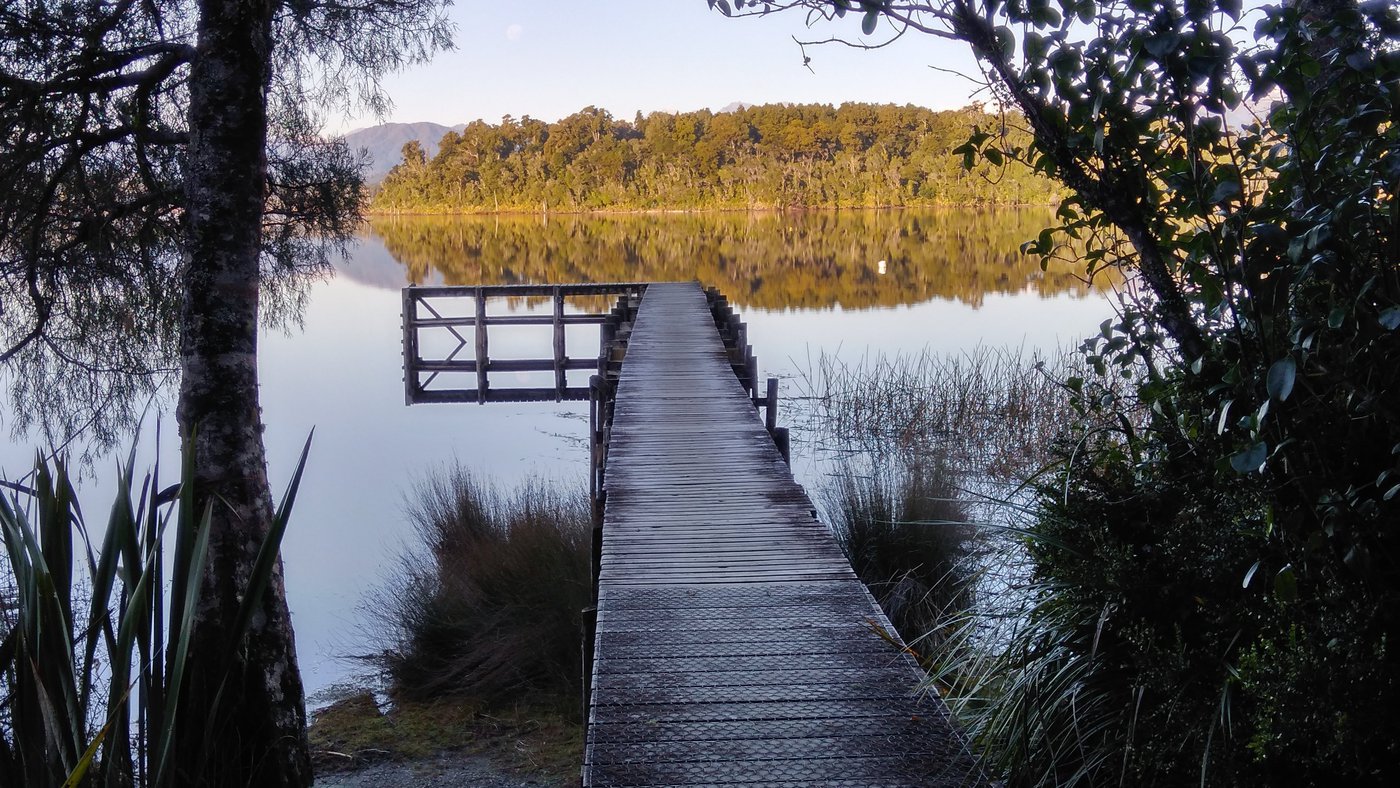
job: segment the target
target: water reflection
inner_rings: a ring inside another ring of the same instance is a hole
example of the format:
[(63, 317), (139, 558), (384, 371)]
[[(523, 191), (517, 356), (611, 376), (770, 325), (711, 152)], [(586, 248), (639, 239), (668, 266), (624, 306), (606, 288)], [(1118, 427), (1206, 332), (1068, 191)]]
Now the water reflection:
[[(796, 376), (825, 351), (849, 359), (894, 352), (954, 352), (980, 344), (1054, 348), (1092, 333), (1109, 308), (1066, 270), (1044, 274), (1017, 249), (1051, 218), (1045, 210), (987, 213), (907, 211), (786, 215), (665, 215), (590, 217), (482, 217), (377, 221), (338, 267), (338, 277), (310, 285), (300, 329), (266, 331), (261, 341), (260, 374), (271, 479), (286, 480), (307, 432), (316, 427), (316, 441), (284, 546), (287, 586), (307, 688), (315, 694), (356, 669), (336, 656), (365, 651), (357, 607), (377, 579), (397, 570), (396, 556), (415, 536), (402, 514), (402, 499), (427, 472), (456, 460), (509, 486), (533, 472), (583, 485), (587, 466), (585, 403), (403, 406), (399, 288), (408, 282), (491, 283), (697, 278), (721, 288), (740, 306), (765, 374), (784, 375), (783, 396), (801, 394)], [(16, 477), (32, 462), (32, 446), (0, 444), (0, 469)], [(102, 511), (112, 493), (97, 483), (80, 492), (87, 506)], [(798, 459), (799, 481), (812, 486), (815, 466)], [(163, 445), (167, 469), (179, 466), (169, 436)], [(102, 461), (96, 479), (106, 482), (112, 462)], [(887, 274), (876, 273), (879, 259), (887, 260)]]
[(637, 214), (541, 216), (381, 217), (370, 222), (370, 231), (406, 269), (408, 279), (414, 283), (483, 284), (697, 280), (720, 289), (738, 306), (768, 309), (870, 308), (916, 304), (940, 297), (979, 307), (988, 294), (1030, 291), (1040, 296), (1088, 293), (1080, 271), (1065, 263), (1042, 272), (1038, 259), (1021, 254), (1020, 245), (1054, 222), (1052, 208), (990, 211), (967, 209), (804, 212)]

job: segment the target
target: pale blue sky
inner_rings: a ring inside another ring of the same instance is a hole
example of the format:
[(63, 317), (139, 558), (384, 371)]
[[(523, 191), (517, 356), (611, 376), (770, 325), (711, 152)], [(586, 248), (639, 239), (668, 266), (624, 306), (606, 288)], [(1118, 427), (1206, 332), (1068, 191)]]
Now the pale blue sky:
[[(387, 120), (403, 122), (428, 121), (451, 124), (480, 119), (496, 122), (505, 114), (554, 120), (589, 105), (603, 107), (617, 117), (629, 118), (637, 111), (716, 109), (732, 102), (845, 102), (910, 103), (942, 110), (966, 105), (974, 85), (966, 80), (932, 69), (931, 65), (975, 73), (967, 46), (913, 34), (881, 50), (865, 51), (837, 45), (809, 48), (812, 72), (802, 66), (802, 55), (793, 37), (824, 38), (837, 33), (859, 39), (859, 15), (850, 15), (835, 26), (809, 30), (800, 11), (765, 18), (729, 19), (709, 9), (706, 0), (532, 0), (458, 0), (450, 13), (457, 26), (455, 51), (440, 54), (431, 64), (392, 77), (384, 83), (396, 106)], [(376, 124), (372, 116), (331, 119), (330, 130), (344, 130)]]

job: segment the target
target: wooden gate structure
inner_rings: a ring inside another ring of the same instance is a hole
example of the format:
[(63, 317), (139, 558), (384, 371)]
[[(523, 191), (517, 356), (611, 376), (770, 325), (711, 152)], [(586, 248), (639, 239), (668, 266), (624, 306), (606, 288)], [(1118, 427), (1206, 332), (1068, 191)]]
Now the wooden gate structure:
[[(776, 426), (776, 380), (759, 397), (757, 367), (742, 324), (722, 296), (690, 282), (614, 285), (618, 303), (602, 320), (601, 352), (590, 385), (596, 603), (585, 638), (588, 732), (582, 777), (584, 786), (959, 786), (984, 784), (975, 760), (939, 697), (919, 690), (922, 673), (886, 617), (857, 577), (788, 468), (785, 432)], [(417, 334), (445, 318), (408, 309), (425, 290), (443, 298), (443, 288), (410, 288), (405, 294), (405, 354), (408, 401), (496, 401), (496, 393), (483, 378), (474, 392), (435, 393), (426, 377), (441, 368), (421, 359)], [(582, 395), (560, 382), (548, 396), (536, 390), (499, 399), (571, 399)], [(470, 372), (498, 370), (480, 350)], [(557, 342), (553, 370), (573, 368)], [(489, 320), (475, 319), (478, 348)], [(464, 288), (481, 304), (483, 288)]]

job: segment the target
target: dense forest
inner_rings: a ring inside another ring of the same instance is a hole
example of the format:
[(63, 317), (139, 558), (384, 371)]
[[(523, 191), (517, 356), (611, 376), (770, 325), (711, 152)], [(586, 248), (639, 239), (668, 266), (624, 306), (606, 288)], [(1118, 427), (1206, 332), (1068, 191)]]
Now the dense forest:
[[(897, 306), (943, 297), (976, 306), (990, 293), (1014, 293), (1029, 289), (1044, 296), (1088, 293), (1081, 265), (1049, 263), (1043, 271), (1038, 257), (1023, 255), (1018, 247), (1052, 220), (1052, 208), (1030, 207), (1011, 210), (930, 209), (893, 211), (731, 212), (542, 217), (535, 215), (436, 217), (383, 216), (371, 218), (370, 228), (415, 283), (484, 284), (698, 280), (717, 287), (739, 306), (769, 309)], [(1111, 285), (1117, 277), (1100, 276), (1100, 284)]]
[(404, 146), (403, 161), (389, 173), (374, 196), (373, 211), (381, 213), (423, 213), (680, 209), (763, 209), (1055, 203), (1063, 188), (1016, 162), (997, 167), (985, 162), (968, 171), (954, 151), (977, 130), (1006, 136), (1009, 145), (1030, 143), (1017, 122), (974, 108), (937, 112), (921, 107), (848, 103), (840, 106), (765, 104), (731, 111), (638, 114), (632, 122), (614, 119), (607, 111), (590, 107), (553, 123), (506, 116), (498, 126), (478, 121), (442, 137), (438, 153), (430, 159), (415, 141)]

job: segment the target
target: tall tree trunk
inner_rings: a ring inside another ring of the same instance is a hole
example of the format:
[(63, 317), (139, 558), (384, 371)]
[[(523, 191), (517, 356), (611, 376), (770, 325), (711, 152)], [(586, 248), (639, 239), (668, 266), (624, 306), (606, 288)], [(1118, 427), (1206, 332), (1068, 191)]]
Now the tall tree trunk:
[[(182, 434), (192, 436), (198, 501), (214, 500), (209, 566), (196, 611), (189, 686), (179, 708), (185, 731), (173, 754), (183, 783), (194, 785), (308, 786), (311, 782), (303, 692), (279, 565), (246, 641), (233, 645), (229, 634), (261, 544), (272, 523), (273, 509), (267, 478), (257, 383), (257, 353), (260, 236), (266, 178), (267, 98), (271, 65), (273, 0), (200, 0), (197, 52), (190, 79), (190, 141), (186, 171), (188, 250), (182, 316), (182, 372), (178, 416)], [(220, 669), (232, 659), (232, 670), (222, 691)], [(219, 704), (209, 735), (200, 729), (216, 708), (215, 695)]]

